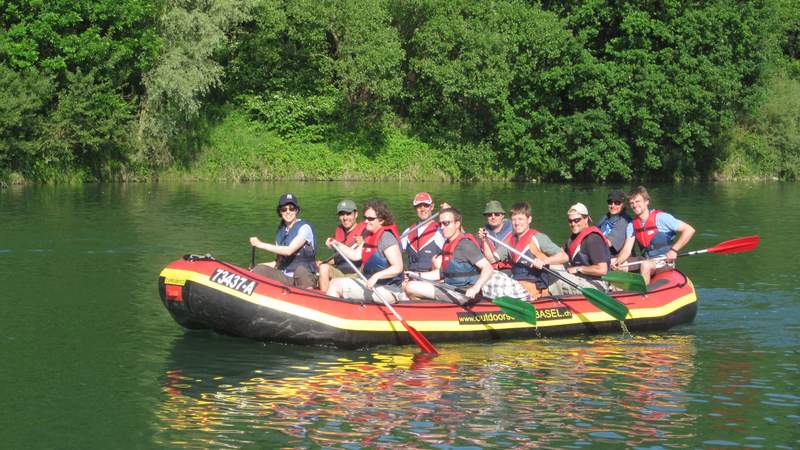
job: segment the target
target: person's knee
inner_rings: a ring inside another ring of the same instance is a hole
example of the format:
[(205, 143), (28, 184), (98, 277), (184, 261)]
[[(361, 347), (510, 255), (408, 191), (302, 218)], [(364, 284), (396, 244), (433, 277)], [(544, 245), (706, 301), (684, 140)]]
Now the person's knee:
[(303, 288), (315, 288), (317, 280), (317, 276), (306, 267), (298, 267), (294, 274), (294, 283), (296, 287)]

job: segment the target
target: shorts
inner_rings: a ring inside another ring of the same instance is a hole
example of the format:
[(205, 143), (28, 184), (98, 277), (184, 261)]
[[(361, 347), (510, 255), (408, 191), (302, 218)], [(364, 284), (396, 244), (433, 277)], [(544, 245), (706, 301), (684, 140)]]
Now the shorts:
[(394, 285), (390, 284), (382, 285), (376, 285), (373, 290), (378, 292), (377, 298), (371, 290), (366, 287), (364, 280), (346, 277), (338, 278), (335, 282), (341, 287), (341, 291), (345, 299), (361, 301), (364, 300), (379, 304), (383, 303), (379, 297), (383, 297), (388, 303), (397, 303), (402, 293), (402, 288), (400, 284)]
[(339, 269), (339, 268), (332, 264), (330, 264), (329, 275), (330, 273), (330, 279), (339, 278), (350, 278), (357, 279), (359, 278), (358, 274), (354, 272), (352, 273), (345, 273)]

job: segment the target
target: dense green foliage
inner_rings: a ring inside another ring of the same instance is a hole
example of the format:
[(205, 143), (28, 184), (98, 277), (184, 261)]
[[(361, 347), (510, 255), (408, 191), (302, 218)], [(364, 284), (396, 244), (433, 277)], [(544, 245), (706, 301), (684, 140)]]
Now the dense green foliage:
[(359, 1), (265, 0), (62, 0), (47, 2), (26, 0), (0, 5), (0, 181), (15, 175), (34, 180), (130, 178), (175, 171), (201, 177), (245, 179), (278, 178), (507, 178), (559, 180), (618, 180), (717, 176), (796, 179), (800, 169), (800, 92), (800, 5), (797, 0), (613, 2), (582, 1), (376, 0)]

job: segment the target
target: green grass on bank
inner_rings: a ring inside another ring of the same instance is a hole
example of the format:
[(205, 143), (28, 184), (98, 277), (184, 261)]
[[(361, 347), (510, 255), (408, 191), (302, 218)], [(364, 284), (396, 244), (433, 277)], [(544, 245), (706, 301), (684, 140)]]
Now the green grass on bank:
[(259, 122), (250, 119), (245, 113), (236, 110), (229, 113), (211, 129), (207, 146), (196, 160), (183, 169), (172, 169), (161, 175), (166, 178), (180, 178), (235, 181), (291, 179), (298, 180), (434, 180), (499, 179), (503, 176), (493, 169), (493, 157), (489, 149), (469, 147), (436, 148), (395, 128), (388, 127), (375, 134), (344, 132), (332, 132), (325, 141), (316, 143), (298, 142), (282, 137)]

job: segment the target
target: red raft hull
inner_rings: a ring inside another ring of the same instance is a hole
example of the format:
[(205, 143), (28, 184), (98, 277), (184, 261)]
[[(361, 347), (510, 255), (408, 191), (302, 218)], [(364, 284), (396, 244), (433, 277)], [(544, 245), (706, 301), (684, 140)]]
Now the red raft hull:
[[(294, 288), (262, 277), (245, 269), (215, 259), (186, 259), (173, 262), (162, 271), (159, 278), (159, 290), (163, 303), (177, 323), (189, 329), (211, 329), (221, 333), (264, 341), (304, 344), (333, 345), (344, 348), (357, 348), (378, 345), (405, 345), (414, 343), (401, 323), (382, 305), (353, 303), (330, 297), (317, 291)], [(621, 332), (620, 323), (579, 295), (556, 299), (548, 297), (536, 300), (537, 326), (517, 321), (489, 302), (481, 302), (466, 307), (440, 302), (421, 302), (401, 303), (393, 306), (406, 321), (433, 342), (479, 341), (563, 335), (593, 334), (604, 332)], [(697, 297), (691, 281), (678, 270), (656, 275), (647, 294), (624, 292), (613, 295), (631, 310), (625, 325), (632, 331), (656, 331), (691, 322), (697, 312)]]

